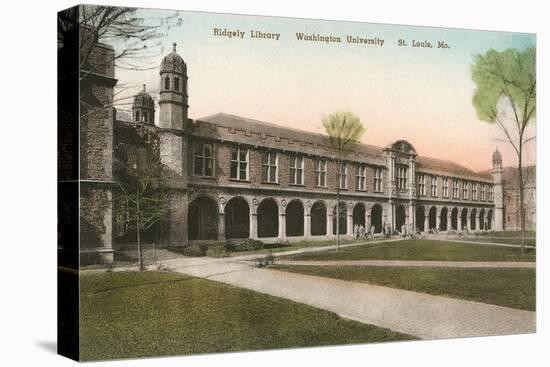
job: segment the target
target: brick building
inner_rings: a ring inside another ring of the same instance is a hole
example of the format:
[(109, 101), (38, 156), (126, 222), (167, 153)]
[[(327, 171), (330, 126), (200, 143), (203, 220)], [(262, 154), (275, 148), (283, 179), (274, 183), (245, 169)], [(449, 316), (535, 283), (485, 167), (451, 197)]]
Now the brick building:
[[(206, 241), (236, 238), (258, 238), (264, 241), (298, 240), (333, 237), (336, 233), (335, 189), (338, 183), (341, 188), (340, 233), (352, 237), (354, 224), (361, 224), (379, 234), (385, 226), (395, 231), (418, 229), (422, 231), (478, 231), (503, 229), (509, 190), (502, 185), (508, 181), (500, 153), (493, 153), (491, 171), (477, 172), (452, 162), (420, 155), (409, 141), (400, 140), (383, 147), (361, 144), (347, 156), (340, 183), (336, 182), (336, 165), (324, 135), (222, 113), (193, 120), (188, 117), (187, 65), (177, 53), (175, 43), (173, 51), (162, 60), (159, 72), (160, 93), (157, 107), (145, 89), (135, 96), (131, 118), (122, 118), (114, 111), (101, 115), (100, 133), (85, 124), (83, 135), (94, 135), (93, 145), (85, 145), (82, 152), (84, 168), (98, 166), (93, 172), (101, 182), (93, 184), (82, 200), (96, 201), (92, 196), (98, 195), (111, 204), (105, 209), (92, 210), (101, 222), (102, 234), (86, 245), (87, 251), (102, 253), (104, 262), (112, 259), (112, 240), (110, 231), (115, 231), (115, 238), (124, 234), (124, 217), (112, 215), (113, 206), (122, 205), (111, 198), (116, 187), (111, 184), (113, 160), (124, 158), (113, 156), (113, 142), (125, 141), (132, 132), (144, 129), (155, 134), (160, 142), (158, 154), (163, 167), (159, 174), (159, 183), (170, 203), (170, 209), (161, 225), (150, 234), (152, 240), (171, 246), (185, 245), (192, 241)], [(91, 80), (102, 88), (98, 93), (105, 98), (111, 98), (115, 79), (111, 69), (100, 78)], [(160, 116), (155, 122), (155, 111), (158, 107)], [(103, 57), (112, 57), (112, 53), (103, 53)]]

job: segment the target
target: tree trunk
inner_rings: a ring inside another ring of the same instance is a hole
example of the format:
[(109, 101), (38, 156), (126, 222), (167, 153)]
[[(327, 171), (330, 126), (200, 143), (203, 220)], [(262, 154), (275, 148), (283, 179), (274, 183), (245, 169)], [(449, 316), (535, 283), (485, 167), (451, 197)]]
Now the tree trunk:
[(519, 190), (520, 201), (519, 204), (520, 221), (521, 235), (521, 254), (523, 255), (525, 252), (525, 219), (524, 196), (524, 184), (523, 177), (522, 160), (523, 138), (521, 135), (520, 137), (518, 155), (519, 162), (518, 165)]
[(138, 259), (139, 271), (144, 271), (144, 266), (142, 252), (140, 240), (140, 232), (141, 228), (140, 217), (140, 210), (139, 199), (136, 203), (136, 235), (137, 245)]

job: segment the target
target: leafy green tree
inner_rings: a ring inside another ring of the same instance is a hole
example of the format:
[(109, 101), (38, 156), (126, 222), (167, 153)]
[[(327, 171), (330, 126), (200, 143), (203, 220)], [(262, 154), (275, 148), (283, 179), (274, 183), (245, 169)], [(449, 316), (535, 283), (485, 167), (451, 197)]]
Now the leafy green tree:
[(536, 120), (536, 59), (535, 48), (531, 47), (521, 51), (514, 49), (508, 49), (500, 52), (493, 49), (489, 50), (483, 55), (476, 55), (472, 67), (472, 79), (475, 83), (477, 88), (473, 97), (473, 104), (480, 120), (498, 125), (506, 137), (506, 141), (512, 146), (517, 155), (518, 161), (517, 171), (519, 180), (520, 201), (519, 206), (521, 229), (521, 252), (525, 252), (525, 215), (524, 190), (527, 179), (523, 167), (523, 158), (525, 145), (535, 139), (535, 135), (527, 136), (527, 126)]
[(322, 123), (328, 138), (328, 144), (334, 155), (334, 160), (336, 167), (336, 222), (337, 248), (340, 252), (340, 197), (342, 170), (344, 169), (345, 158), (353, 149), (354, 145), (358, 143), (366, 129), (362, 124), (359, 118), (350, 112), (340, 111), (329, 115), (322, 119)]

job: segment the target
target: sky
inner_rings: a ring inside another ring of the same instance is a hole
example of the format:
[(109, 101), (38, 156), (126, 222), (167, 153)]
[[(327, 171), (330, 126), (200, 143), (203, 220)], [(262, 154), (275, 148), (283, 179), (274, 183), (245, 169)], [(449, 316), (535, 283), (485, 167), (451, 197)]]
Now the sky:
[[(358, 116), (367, 130), (360, 141), (369, 144), (385, 146), (399, 139), (409, 140), (419, 155), (451, 160), (477, 171), (491, 168), (491, 154), (498, 146), (505, 166), (517, 165), (517, 157), (498, 126), (479, 120), (472, 103), (475, 86), (471, 79), (471, 64), (474, 56), (492, 48), (500, 51), (509, 48), (524, 49), (535, 45), (535, 34), (464, 30), (333, 21), (143, 9), (138, 12), (146, 24), (162, 26), (162, 37), (156, 40), (158, 47), (153, 48), (138, 61), (151, 69), (133, 71), (118, 67), (115, 71), (120, 87), (117, 95), (122, 109), (131, 110), (127, 103), (146, 83), (148, 92), (157, 100), (160, 83), (158, 68), (163, 56), (172, 51), (172, 43), (177, 42), (177, 51), (187, 64), (189, 83), (189, 117), (194, 119), (222, 112), (319, 133), (323, 132), (321, 119), (334, 111), (347, 110)], [(341, 43), (332, 43), (297, 40), (296, 33), (340, 37)], [(384, 40), (382, 46), (347, 43), (347, 36)], [(246, 32), (243, 38), (214, 36), (214, 29)], [(279, 40), (251, 38), (250, 31), (279, 34)], [(525, 163), (535, 163), (535, 145), (533, 141), (528, 148)], [(413, 41), (431, 41), (433, 48), (411, 47)], [(438, 41), (444, 41), (450, 48), (437, 48)], [(406, 47), (397, 46), (399, 38), (408, 43)], [(529, 132), (530, 136), (536, 132), (534, 123)]]

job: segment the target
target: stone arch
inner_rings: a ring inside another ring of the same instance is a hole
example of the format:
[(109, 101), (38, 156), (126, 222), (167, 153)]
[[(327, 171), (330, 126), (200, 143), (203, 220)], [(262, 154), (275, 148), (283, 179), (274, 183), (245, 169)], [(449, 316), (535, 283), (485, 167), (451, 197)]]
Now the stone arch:
[(418, 228), (418, 230), (422, 232), (426, 230), (425, 225), (425, 219), (426, 215), (424, 206), (420, 205), (416, 207), (415, 218), (416, 224), (416, 228)]
[(493, 228), (493, 215), (494, 217), (493, 210), (491, 209), (489, 209), (487, 213), (487, 228), (488, 230), (492, 230)]
[(248, 238), (250, 235), (250, 207), (248, 201), (239, 195), (230, 199), (226, 204), (224, 209), (225, 217), (225, 233), (227, 239), (238, 238)]
[(365, 219), (366, 209), (364, 203), (360, 202), (358, 202), (353, 208), (353, 225), (362, 225), (365, 229)]
[(441, 231), (445, 231), (448, 230), (448, 219), (447, 221), (448, 215), (448, 209), (447, 207), (443, 207), (440, 212), (440, 229)]
[(314, 203), (310, 209), (311, 221), (311, 236), (322, 235), (326, 235), (327, 211), (326, 205), (323, 200), (319, 200)]
[(304, 236), (304, 206), (300, 200), (295, 199), (290, 201), (287, 205), (285, 210), (286, 218), (286, 236), (291, 237)]
[(437, 208), (434, 206), (433, 205), (430, 209), (429, 214), (429, 229), (433, 229), (436, 228), (437, 224)]
[(259, 204), (257, 208), (257, 225), (258, 237), (262, 238), (269, 237), (277, 237), (279, 228), (279, 210), (278, 203), (272, 198), (264, 198)]
[(218, 235), (218, 210), (217, 201), (206, 195), (200, 195), (192, 200), (189, 204), (188, 213), (188, 240), (205, 240), (216, 239)]
[(468, 210), (467, 208), (463, 208), (461, 212), (461, 220), (462, 226), (461, 230), (463, 230), (465, 228), (467, 228), (468, 214)]
[(372, 206), (371, 211), (371, 225), (374, 226), (374, 233), (381, 233), (382, 231), (383, 219), (382, 221), (383, 213), (382, 207), (380, 204), (376, 204)]
[[(338, 217), (339, 227), (339, 234), (346, 234), (347, 232), (347, 206), (345, 202), (341, 201), (339, 203), (339, 212), (340, 212)], [(337, 209), (337, 205), (335, 204), (332, 211), (333, 215), (333, 234), (336, 235), (337, 231), (337, 218), (336, 213)]]
[(458, 230), (458, 208), (454, 207), (451, 211), (451, 229), (456, 230)]
[(403, 226), (406, 225), (406, 221), (407, 219), (405, 206), (403, 204), (399, 204), (396, 208), (396, 212), (395, 216), (396, 220), (395, 225), (396, 225), (395, 229), (400, 232), (403, 232)]
[(476, 228), (476, 209), (474, 208), (472, 208), (470, 212), (470, 228), (471, 230), (475, 230)]
[(481, 230), (485, 230), (485, 209), (482, 208), (479, 213), (479, 227), (477, 227)]

